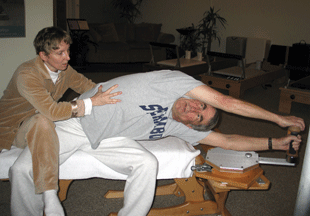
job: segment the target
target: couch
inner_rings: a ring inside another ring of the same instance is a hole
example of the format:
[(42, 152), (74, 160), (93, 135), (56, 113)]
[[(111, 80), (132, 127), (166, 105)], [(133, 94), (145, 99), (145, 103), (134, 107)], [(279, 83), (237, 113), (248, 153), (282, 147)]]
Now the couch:
[[(115, 63), (148, 62), (151, 60), (151, 54), (149, 42), (172, 43), (175, 41), (174, 35), (161, 32), (162, 24), (142, 23), (138, 24), (120, 23), (89, 23), (89, 38), (99, 46), (95, 46), (89, 44), (89, 50), (86, 59), (88, 63)], [(162, 60), (166, 59), (166, 48), (156, 48), (152, 50), (156, 60)]]

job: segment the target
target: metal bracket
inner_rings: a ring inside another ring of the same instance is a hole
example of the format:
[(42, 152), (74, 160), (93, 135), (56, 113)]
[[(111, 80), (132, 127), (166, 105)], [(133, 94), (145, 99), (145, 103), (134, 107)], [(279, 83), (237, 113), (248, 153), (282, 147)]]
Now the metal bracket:
[(258, 159), (259, 164), (277, 165), (290, 166), (295, 166), (295, 163), (291, 163), (286, 161), (286, 159), (276, 158), (275, 158), (259, 157), (259, 161)]
[(256, 182), (259, 184), (266, 184), (266, 182), (262, 179), (260, 177), (256, 179)]
[(245, 152), (231, 150), (227, 150), (217, 147), (209, 150), (205, 159), (208, 163), (213, 165), (213, 168), (226, 172), (235, 171), (242, 172), (246, 170), (251, 167), (255, 166), (258, 164), (281, 165), (284, 166), (295, 166), (295, 163), (288, 163), (285, 159), (277, 158), (272, 158), (260, 157), (257, 153), (253, 151)]
[(191, 167), (192, 172), (193, 171), (202, 172), (211, 172), (212, 170), (212, 166), (211, 166), (206, 163), (205, 163), (201, 165), (196, 165)]

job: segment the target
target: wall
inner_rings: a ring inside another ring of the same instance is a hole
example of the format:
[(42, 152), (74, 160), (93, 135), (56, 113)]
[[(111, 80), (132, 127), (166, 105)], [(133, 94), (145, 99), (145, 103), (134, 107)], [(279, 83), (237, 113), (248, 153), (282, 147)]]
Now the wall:
[[(310, 28), (305, 24), (310, 18), (310, 14), (308, 11), (310, 7), (310, 0), (304, 0), (293, 1), (289, 0), (251, 0), (247, 1), (241, 0), (235, 0), (231, 1), (223, 0), (159, 0), (153, 1), (145, 0), (142, 4), (141, 11), (143, 16), (141, 21), (145, 22), (162, 23), (162, 31), (176, 35), (176, 44), (179, 44), (179, 35), (176, 29), (179, 28), (191, 26), (192, 22), (196, 26), (202, 18), (205, 11), (208, 11), (210, 6), (214, 6), (215, 10), (220, 9), (220, 15), (227, 19), (228, 25), (226, 29), (220, 29), (222, 41), (220, 48), (217, 43), (212, 43), (212, 49), (218, 51), (225, 51), (225, 37), (230, 36), (259, 37), (270, 38), (273, 44), (289, 45), (304, 40), (310, 43)], [(120, 21), (119, 14), (112, 9), (110, 4), (111, 0), (80, 0), (80, 10), (81, 18), (85, 18), (90, 22), (116, 22)]]
[(19, 65), (25, 61), (32, 59), (36, 56), (34, 48), (32, 44), (34, 38), (38, 32), (40, 30), (45, 27), (53, 25), (53, 0), (25, 0), (26, 31), (26, 37), (22, 38), (1, 38), (0, 41), (1, 52), (0, 53), (0, 78), (0, 97), (2, 96), (5, 89), (14, 72)]
[(113, 8), (111, 4), (111, 0), (80, 0), (80, 18), (86, 19), (89, 23), (103, 23), (116, 22), (120, 21), (119, 15)]
[[(308, 11), (310, 7), (310, 0), (304, 0), (293, 1), (289, 0), (249, 0), (251, 1), (237, 0), (230, 1), (224, 0), (163, 0), (150, 1), (144, 0), (141, 10), (144, 22), (163, 23), (162, 31), (176, 35), (176, 42), (178, 45), (179, 39), (179, 35), (175, 29), (190, 26), (193, 22), (196, 26), (201, 19), (205, 11), (212, 5), (217, 9), (221, 9), (220, 15), (226, 18), (228, 22), (227, 29), (222, 31), (222, 38), (224, 39), (229, 36), (263, 37), (271, 39), (272, 43), (277, 44), (287, 45), (304, 40), (310, 43), (310, 27), (308, 27), (307, 22), (310, 18), (310, 14)], [(13, 73), (19, 64), (34, 57), (35, 54), (32, 42), (38, 31), (44, 27), (52, 25), (53, 11), (53, 0), (25, 0), (26, 18), (26, 38), (14, 38), (0, 39), (0, 64), (1, 68), (0, 75), (0, 96), (8, 83)], [(106, 22), (119, 21), (118, 14), (109, 9), (110, 0), (80, 0), (81, 18), (87, 18), (91, 22), (101, 21)], [(222, 40), (221, 47), (214, 43), (211, 49), (219, 51), (225, 51), (225, 40)]]
[(214, 4), (219, 8), (223, 8), (223, 14), (230, 24), (227, 29), (226, 35), (237, 35), (253, 37), (262, 37), (270, 39), (275, 44), (290, 45), (301, 40), (304, 40), (310, 43), (310, 28), (306, 23), (310, 18), (309, 7), (310, 9), (310, 1), (306, 0), (293, 1), (287, 0), (275, 0), (271, 1), (267, 0), (245, 1), (238, 0), (232, 1), (228, 1), (220, 0), (222, 1), (217, 1), (218, 5)]
[(176, 39), (176, 44), (179, 44), (179, 34), (175, 29), (191, 26), (193, 24), (196, 26), (202, 18), (203, 13), (210, 7), (210, 0), (194, 0), (196, 1), (188, 0), (184, 0), (180, 1), (178, 0), (171, 0), (167, 1), (163, 0), (158, 0), (156, 1), (147, 1), (143, 2), (141, 11), (143, 16), (143, 21), (146, 22), (162, 23), (162, 31), (166, 33), (170, 33), (175, 35)]
[[(251, 0), (247, 1), (241, 0), (235, 0), (231, 1), (223, 0), (170, 0), (159, 0), (155, 1), (145, 1), (142, 8), (143, 22), (154, 22), (163, 24), (162, 30), (166, 32), (174, 34), (179, 42), (179, 36), (175, 29), (190, 26), (193, 22), (196, 26), (202, 18), (205, 11), (209, 10), (210, 5), (214, 6), (216, 10), (220, 9), (220, 15), (226, 19), (228, 23), (226, 30), (221, 31), (223, 39), (229, 36), (262, 37), (270, 39), (273, 44), (290, 45), (301, 40), (304, 40), (310, 43), (310, 27), (306, 24), (310, 17), (309, 9), (310, 7), (310, 0), (304, 0), (293, 1), (289, 0)], [(212, 49), (218, 51), (225, 51), (225, 40), (222, 41), (220, 48), (217, 43), (212, 43)]]

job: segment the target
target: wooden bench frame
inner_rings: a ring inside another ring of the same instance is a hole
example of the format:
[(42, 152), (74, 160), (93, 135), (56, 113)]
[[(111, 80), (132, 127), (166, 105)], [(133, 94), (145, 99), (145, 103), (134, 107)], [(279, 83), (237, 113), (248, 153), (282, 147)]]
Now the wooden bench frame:
[[(263, 171), (259, 166), (245, 173), (221, 173), (216, 171), (208, 172), (194, 172), (193, 176), (189, 178), (184, 178), (174, 179), (174, 183), (166, 185), (158, 186), (156, 189), (156, 196), (166, 195), (185, 196), (185, 202), (175, 206), (163, 208), (152, 208), (147, 216), (196, 215), (219, 214), (223, 216), (232, 216), (226, 208), (225, 204), (229, 191), (234, 190), (267, 190), (270, 185), (270, 181), (263, 175)], [(59, 197), (62, 202), (66, 199), (68, 189), (73, 180), (59, 180)], [(105, 198), (123, 198), (123, 191), (118, 191), (110, 190), (105, 194)], [(215, 200), (205, 200), (204, 195), (207, 189), (211, 192)], [(205, 161), (202, 155), (196, 156), (196, 164), (203, 164)], [(210, 147), (202, 145), (203, 149), (207, 151)], [(256, 181), (259, 177), (264, 183), (259, 183)], [(110, 216), (116, 216), (118, 213), (110, 213)], [(227, 182), (223, 185), (221, 180)]]

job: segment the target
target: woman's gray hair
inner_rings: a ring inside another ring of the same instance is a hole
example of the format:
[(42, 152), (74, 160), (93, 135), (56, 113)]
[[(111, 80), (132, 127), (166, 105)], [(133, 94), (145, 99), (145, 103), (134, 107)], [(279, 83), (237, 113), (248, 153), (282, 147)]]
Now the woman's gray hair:
[(219, 113), (217, 109), (215, 109), (215, 114), (206, 125), (192, 125), (191, 123), (191, 127), (195, 130), (200, 131), (208, 131), (215, 127), (217, 124), (219, 120)]

